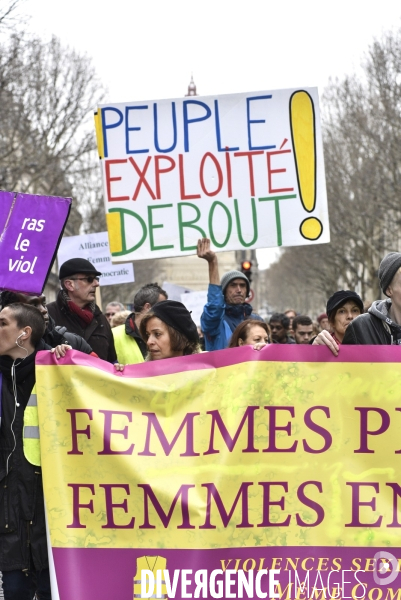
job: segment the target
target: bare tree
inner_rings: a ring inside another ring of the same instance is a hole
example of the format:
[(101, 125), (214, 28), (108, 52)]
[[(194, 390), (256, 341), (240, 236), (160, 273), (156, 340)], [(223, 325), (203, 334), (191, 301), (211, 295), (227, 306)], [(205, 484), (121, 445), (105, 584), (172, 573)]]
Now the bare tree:
[[(7, 189), (52, 195), (71, 196), (80, 179), (88, 175), (88, 166), (83, 170), (82, 165), (95, 148), (95, 138), (93, 130), (93, 109), (102, 100), (103, 90), (88, 58), (62, 46), (54, 36), (48, 43), (37, 38), (13, 34), (7, 42), (0, 45), (0, 101), (2, 108), (0, 115), (0, 187)], [(72, 215), (73, 228), (77, 233), (82, 219), (76, 210)], [(74, 208), (79, 208), (79, 202)]]
[[(330, 85), (323, 96), (323, 119), (325, 162), (330, 221), (331, 244), (285, 250), (277, 266), (271, 272), (281, 271), (281, 287), (286, 286), (287, 292), (295, 299), (293, 288), (303, 297), (307, 296), (311, 289), (329, 294), (342, 287), (355, 289), (366, 299), (372, 300), (380, 296), (377, 273), (380, 260), (387, 251), (400, 250), (401, 192), (401, 31), (387, 33), (379, 40), (375, 40), (370, 47), (364, 61), (364, 77), (349, 76)], [(291, 272), (290, 265), (294, 262), (298, 267), (297, 272)], [(287, 272), (292, 285), (288, 286)]]
[(19, 9), (25, 2), (25, 0), (0, 0), (0, 28), (5, 29), (13, 29), (17, 26), (21, 25), (27, 19), (20, 13)]

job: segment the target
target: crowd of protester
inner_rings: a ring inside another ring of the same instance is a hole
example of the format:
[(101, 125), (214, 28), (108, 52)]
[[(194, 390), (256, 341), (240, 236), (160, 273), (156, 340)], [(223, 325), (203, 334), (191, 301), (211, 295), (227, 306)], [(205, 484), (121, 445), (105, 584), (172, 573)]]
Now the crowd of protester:
[(45, 295), (30, 295), (4, 290), (1, 294), (0, 329), (0, 369), (1, 409), (0, 466), (3, 493), (0, 497), (0, 567), (6, 600), (38, 597), (44, 600), (51, 599), (48, 565), (35, 384), (35, 356), (39, 350), (52, 350), (57, 360), (72, 349), (87, 353), (114, 364), (116, 370), (122, 371), (125, 365), (185, 356), (205, 351), (215, 351), (249, 345), (259, 352), (269, 344), (324, 345), (336, 357), (342, 344), (359, 344), (386, 345), (401, 344), (401, 253), (393, 252), (383, 258), (378, 273), (382, 292), (388, 299), (374, 301), (366, 313), (362, 298), (353, 290), (336, 290), (327, 300), (326, 311), (316, 316), (298, 314), (296, 309), (289, 308), (285, 312), (272, 314), (267, 322), (254, 312), (247, 299), (250, 289), (249, 281), (243, 273), (233, 270), (220, 276), (217, 256), (211, 249), (209, 239), (198, 241), (198, 257), (208, 262), (209, 282), (207, 301), (198, 328), (183, 303), (168, 299), (167, 293), (155, 282), (142, 287), (134, 296), (134, 310), (130, 313), (120, 302), (110, 302), (104, 314), (94, 301), (101, 274), (88, 260), (72, 258), (61, 265), (59, 273), (60, 289), (56, 301), (46, 305)]

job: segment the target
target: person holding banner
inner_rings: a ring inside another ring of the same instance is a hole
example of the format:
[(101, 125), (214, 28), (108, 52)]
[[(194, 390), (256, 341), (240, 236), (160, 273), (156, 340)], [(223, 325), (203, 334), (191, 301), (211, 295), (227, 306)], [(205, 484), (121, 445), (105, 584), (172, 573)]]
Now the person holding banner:
[(388, 299), (374, 301), (368, 311), (352, 323), (348, 328), (344, 337), (343, 343), (350, 345), (356, 344), (369, 345), (401, 345), (401, 252), (391, 252), (384, 257), (379, 266), (378, 274), (381, 290)]
[(116, 363), (117, 359), (112, 332), (108, 320), (95, 303), (96, 289), (99, 285), (99, 278), (101, 274), (88, 260), (80, 258), (73, 258), (63, 263), (60, 268), (59, 277), (61, 284), (61, 289), (58, 294), (56, 301), (47, 305), (47, 310), (57, 325), (66, 327), (68, 331), (83, 337), (90, 345), (98, 357), (111, 363)]
[(334, 293), (328, 300), (326, 310), (331, 328), (331, 332), (323, 330), (310, 342), (314, 345), (325, 345), (337, 356), (341, 344), (346, 343), (345, 338), (348, 329), (356, 318), (364, 312), (364, 308), (362, 299), (356, 292), (349, 290), (341, 290)]
[(217, 254), (210, 248), (210, 239), (204, 238), (198, 240), (197, 255), (208, 262), (209, 272), (208, 300), (201, 317), (201, 328), (204, 333), (206, 351), (218, 350), (226, 348), (234, 330), (241, 322), (249, 318), (263, 321), (260, 316), (252, 312), (252, 306), (245, 300), (249, 296), (250, 286), (248, 278), (241, 272), (234, 270), (224, 274), (220, 281)]
[(140, 326), (140, 332), (147, 345), (148, 353), (146, 360), (152, 361), (161, 359), (170, 358), (200, 353), (199, 339), (196, 325), (192, 319), (190, 313), (181, 302), (170, 300), (165, 300), (154, 305), (151, 310), (142, 318)]
[[(40, 464), (40, 452), (35, 383), (35, 357), (39, 350), (51, 349), (42, 340), (46, 325), (43, 317), (35, 307), (15, 302), (0, 311), (0, 410), (1, 419), (0, 452), (0, 567), (3, 577), (4, 600), (31, 600), (36, 593), (39, 600), (51, 600), (42, 478)], [(54, 349), (56, 357), (62, 356), (69, 347), (64, 345)]]
[[(367, 313), (363, 314), (348, 324), (342, 341), (343, 345), (401, 345), (401, 252), (391, 252), (384, 257), (379, 266), (378, 274), (381, 290), (389, 298), (385, 300), (378, 300), (373, 302)], [(319, 343), (323, 345), (327, 345), (334, 355), (338, 356), (339, 344), (327, 338), (322, 331), (317, 337), (314, 343)]]

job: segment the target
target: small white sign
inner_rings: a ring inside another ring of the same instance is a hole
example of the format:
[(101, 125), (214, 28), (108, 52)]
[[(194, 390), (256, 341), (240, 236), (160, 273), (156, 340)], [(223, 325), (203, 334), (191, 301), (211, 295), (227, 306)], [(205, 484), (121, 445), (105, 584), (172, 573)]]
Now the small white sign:
[(168, 295), (168, 299), (170, 300), (181, 301), (181, 296), (182, 294), (186, 294), (192, 291), (192, 290), (183, 286), (178, 285), (167, 282), (163, 282), (163, 286), (162, 287), (166, 292)]
[(113, 265), (111, 259), (108, 236), (107, 232), (101, 232), (77, 236), (64, 237), (61, 242), (58, 252), (58, 259), (59, 265), (72, 258), (84, 258), (90, 261), (102, 275), (100, 278), (100, 286), (104, 286), (116, 284), (129, 283), (134, 282), (134, 271), (132, 263), (128, 263)]
[(207, 302), (207, 293), (206, 289), (201, 291), (196, 291), (188, 293), (181, 294), (181, 301), (191, 313), (191, 317), (196, 324), (200, 326), (200, 320), (204, 307)]

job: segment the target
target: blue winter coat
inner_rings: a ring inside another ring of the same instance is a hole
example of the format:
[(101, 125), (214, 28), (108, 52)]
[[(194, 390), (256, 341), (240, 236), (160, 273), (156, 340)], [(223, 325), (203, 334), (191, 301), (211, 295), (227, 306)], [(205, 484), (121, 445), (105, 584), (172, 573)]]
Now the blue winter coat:
[(201, 328), (204, 333), (205, 341), (205, 349), (208, 351), (218, 350), (226, 348), (234, 330), (243, 320), (250, 318), (264, 321), (261, 317), (252, 311), (252, 306), (247, 303), (236, 305), (226, 305), (221, 285), (209, 284), (208, 291), (208, 299), (207, 303), (204, 307), (201, 319)]

